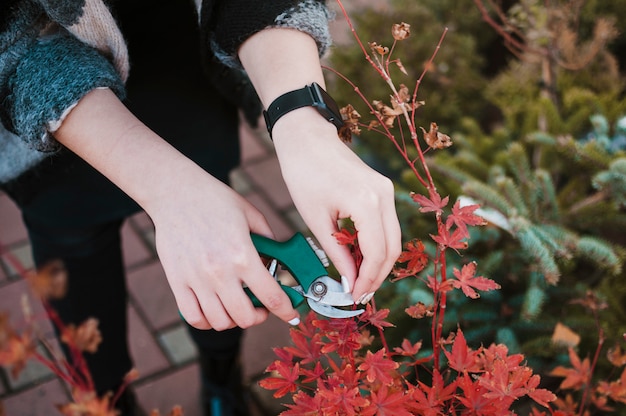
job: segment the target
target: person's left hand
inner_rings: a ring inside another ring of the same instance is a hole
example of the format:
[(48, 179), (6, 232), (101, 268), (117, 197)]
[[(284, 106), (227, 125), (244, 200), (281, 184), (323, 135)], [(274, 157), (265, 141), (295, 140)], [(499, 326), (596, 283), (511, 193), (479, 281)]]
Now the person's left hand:
[[(391, 180), (369, 167), (347, 146), (338, 138), (336, 128), (320, 116), (315, 109), (309, 107), (293, 111), (282, 117), (273, 128), (273, 137), (283, 176), (295, 205), (307, 225), (313, 233), (341, 275), (347, 278), (353, 291), (353, 298), (358, 302), (368, 301), (388, 275), (401, 252), (401, 231), (395, 208), (393, 184)], [(333, 235), (338, 229), (338, 219), (351, 218), (358, 233), (358, 242), (363, 255), (363, 261), (358, 271), (347, 247), (339, 244)]]

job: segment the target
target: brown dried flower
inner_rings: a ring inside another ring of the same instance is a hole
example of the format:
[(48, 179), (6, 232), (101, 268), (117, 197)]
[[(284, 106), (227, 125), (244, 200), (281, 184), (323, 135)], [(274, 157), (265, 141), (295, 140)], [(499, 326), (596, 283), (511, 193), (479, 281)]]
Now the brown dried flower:
[(73, 396), (73, 402), (56, 406), (60, 413), (66, 416), (116, 416), (120, 413), (113, 409), (111, 404), (112, 394), (108, 393), (102, 397), (98, 397), (94, 391), (87, 391), (79, 389), (74, 389), (72, 396)]
[(402, 40), (407, 39), (410, 35), (410, 24), (403, 22), (398, 24), (394, 24), (391, 31), (392, 35), (395, 40)]
[(439, 132), (437, 123), (431, 121), (430, 129), (427, 133), (424, 128), (420, 127), (424, 135), (424, 139), (428, 145), (430, 147), (434, 149), (441, 149), (449, 147), (452, 145), (452, 139), (447, 135)]
[(76, 327), (75, 325), (67, 325), (60, 339), (67, 344), (75, 347), (79, 350), (94, 353), (97, 351), (99, 345), (102, 341), (102, 337), (98, 327), (99, 321), (94, 318), (89, 318), (83, 322), (80, 326)]
[(368, 44), (373, 52), (383, 56), (389, 53), (389, 48), (378, 44), (379, 43), (373, 42), (369, 42)]
[(338, 133), (341, 140), (346, 143), (350, 143), (352, 139), (352, 135), (360, 135), (361, 131), (358, 124), (361, 116), (354, 108), (350, 103), (340, 109), (340, 113), (344, 122), (344, 126), (340, 128)]

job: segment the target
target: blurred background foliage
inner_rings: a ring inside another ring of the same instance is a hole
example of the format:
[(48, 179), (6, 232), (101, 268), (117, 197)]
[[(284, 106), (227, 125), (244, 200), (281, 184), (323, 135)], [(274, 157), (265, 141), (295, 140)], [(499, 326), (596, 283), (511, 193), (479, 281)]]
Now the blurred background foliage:
[[(581, 357), (592, 356), (598, 344), (598, 329), (591, 313), (576, 299), (588, 299), (591, 294), (608, 307), (600, 311), (600, 324), (606, 337), (605, 349), (623, 343), (626, 330), (626, 276), (623, 265), (626, 258), (626, 120), (625, 73), (626, 48), (625, 31), (626, 1), (522, 0), (503, 2), (502, 10), (524, 46), (547, 51), (544, 55), (522, 48), (511, 52), (502, 38), (482, 17), (476, 0), (390, 0), (386, 6), (360, 10), (350, 16), (361, 40), (392, 47), (391, 24), (402, 22), (411, 24), (411, 38), (397, 44), (392, 56), (401, 60), (408, 76), (393, 67), (391, 75), (396, 85), (405, 84), (412, 90), (446, 27), (450, 30), (419, 89), (417, 99), (427, 103), (417, 111), (417, 124), (426, 127), (433, 121), (455, 141), (452, 148), (427, 152), (427, 158), (441, 196), (450, 195), (451, 205), (459, 198), (479, 203), (490, 225), (472, 230), (468, 251), (448, 253), (449, 271), (475, 260), (479, 264), (477, 273), (495, 279), (503, 289), (482, 294), (480, 301), (468, 299), (458, 290), (449, 295), (446, 319), (449, 331), (460, 325), (472, 345), (505, 342), (511, 351), (524, 353), (530, 365), (550, 382), (546, 374), (558, 364), (569, 364), (566, 345), (552, 340), (557, 323), (565, 325), (581, 337), (574, 343)], [(419, 213), (408, 192), (425, 192), (387, 138), (365, 129), (355, 141), (356, 150), (372, 165), (394, 179), (397, 191), (397, 204), (405, 239), (420, 238), (434, 252), (433, 242), (428, 235), (436, 232), (434, 217)], [(421, 280), (430, 274), (425, 269), (419, 277), (386, 284), (377, 296), (378, 307), (391, 308), (391, 319), (398, 327), (387, 331), (392, 343), (407, 337), (414, 341), (430, 339), (428, 320), (415, 321), (404, 314), (404, 308), (416, 302), (432, 303), (432, 293)], [(364, 59), (355, 42), (333, 49), (329, 65), (355, 83), (369, 100), (389, 100), (390, 90)], [(364, 124), (373, 117), (348, 84), (329, 73), (329, 85), (340, 106), (351, 104), (361, 113)], [(598, 376), (611, 370), (600, 360)], [(598, 22), (606, 25), (599, 36)], [(573, 69), (571, 62), (584, 63)]]

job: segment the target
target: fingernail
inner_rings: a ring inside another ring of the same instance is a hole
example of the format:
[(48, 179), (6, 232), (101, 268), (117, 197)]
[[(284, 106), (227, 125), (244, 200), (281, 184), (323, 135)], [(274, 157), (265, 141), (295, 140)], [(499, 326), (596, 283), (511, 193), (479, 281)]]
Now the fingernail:
[(296, 326), (300, 324), (300, 320), (299, 317), (296, 317), (287, 322), (292, 326)]
[(348, 280), (345, 276), (341, 276), (341, 282), (344, 293), (349, 293), (350, 291), (350, 285)]
[(368, 294), (369, 293), (364, 293), (366, 294), (361, 295), (356, 301), (355, 303), (357, 304), (361, 304), (362, 302)]
[(360, 303), (364, 305), (368, 303), (372, 298), (374, 296), (374, 292), (372, 292), (365, 295), (364, 296)]

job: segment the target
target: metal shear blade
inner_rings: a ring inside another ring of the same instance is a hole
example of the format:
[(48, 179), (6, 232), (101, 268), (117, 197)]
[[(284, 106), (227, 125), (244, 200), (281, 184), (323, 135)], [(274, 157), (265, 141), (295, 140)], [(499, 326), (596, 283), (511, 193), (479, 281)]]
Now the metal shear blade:
[(318, 278), (314, 281), (306, 292), (299, 286), (293, 288), (306, 298), (309, 305), (313, 310), (320, 314), (333, 318), (347, 318), (357, 316), (364, 312), (364, 309), (356, 310), (344, 310), (335, 307), (338, 306), (352, 306), (354, 302), (350, 293), (344, 292), (341, 284), (328, 276), (323, 276)]
[(320, 314), (332, 318), (348, 318), (352, 317), (357, 316), (364, 312), (364, 309), (352, 310), (344, 310), (328, 305), (318, 302), (310, 298), (307, 298), (307, 302), (311, 309)]

